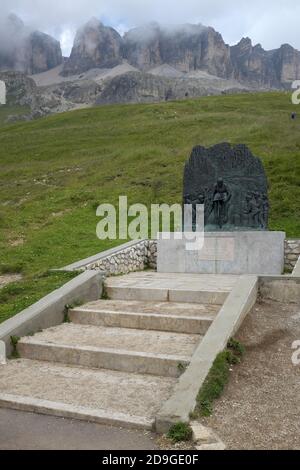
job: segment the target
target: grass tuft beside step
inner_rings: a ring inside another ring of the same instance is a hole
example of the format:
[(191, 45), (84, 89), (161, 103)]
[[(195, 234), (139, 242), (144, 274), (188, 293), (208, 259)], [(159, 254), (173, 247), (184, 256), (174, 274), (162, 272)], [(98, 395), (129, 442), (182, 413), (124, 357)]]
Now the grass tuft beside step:
[(218, 354), (202, 387), (197, 397), (197, 406), (194, 414), (206, 417), (211, 415), (213, 411), (213, 402), (221, 396), (224, 389), (229, 380), (231, 366), (240, 362), (245, 351), (244, 347), (238, 341), (231, 339), (228, 343), (227, 348), (222, 352)]

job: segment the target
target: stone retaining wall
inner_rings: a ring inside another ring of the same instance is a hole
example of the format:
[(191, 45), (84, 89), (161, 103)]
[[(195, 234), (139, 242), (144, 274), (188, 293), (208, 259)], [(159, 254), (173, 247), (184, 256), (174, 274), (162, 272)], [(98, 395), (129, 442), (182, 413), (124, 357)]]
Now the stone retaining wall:
[[(88, 259), (63, 268), (65, 270), (74, 270), (78, 269), (91, 270), (99, 270), (104, 271), (109, 275), (115, 275), (126, 274), (130, 272), (145, 270), (146, 268), (157, 269), (157, 240), (143, 240), (135, 242), (131, 242), (106, 252), (100, 253)], [(300, 239), (285, 240), (285, 270), (292, 272), (300, 255)]]
[(156, 269), (157, 261), (156, 263), (157, 255), (157, 244), (155, 240), (142, 240), (139, 242), (132, 246), (122, 248), (114, 253), (85, 266), (85, 269), (90, 270), (96, 270), (98, 269), (104, 271), (109, 275), (113, 275), (126, 274), (130, 272), (139, 271), (143, 270), (147, 268)]
[[(157, 240), (142, 240), (141, 242), (129, 248), (126, 248), (112, 255), (102, 259), (91, 265), (87, 266), (87, 269), (100, 269), (105, 271), (109, 274), (125, 274), (134, 271), (142, 270), (146, 268), (156, 269), (157, 265)], [(285, 240), (285, 269), (288, 271), (292, 271), (295, 266), (300, 255), (300, 239)]]
[(300, 255), (300, 240), (298, 239), (290, 239), (285, 241), (285, 270), (289, 271), (293, 271), (294, 268)]

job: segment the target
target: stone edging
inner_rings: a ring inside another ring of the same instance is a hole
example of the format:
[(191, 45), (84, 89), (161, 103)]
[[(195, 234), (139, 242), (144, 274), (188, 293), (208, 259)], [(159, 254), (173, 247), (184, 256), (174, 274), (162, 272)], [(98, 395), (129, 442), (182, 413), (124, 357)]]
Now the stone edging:
[(195, 421), (190, 423), (193, 432), (192, 439), (195, 444), (196, 450), (200, 451), (207, 450), (225, 450), (226, 448), (225, 444), (221, 440), (218, 436), (211, 428), (204, 426), (198, 421)]
[(179, 421), (184, 422), (188, 422), (190, 413), (195, 409), (197, 396), (218, 353), (224, 350), (230, 338), (236, 333), (247, 314), (256, 302), (258, 291), (258, 276), (241, 276), (227, 298), (223, 306), (196, 350), (187, 369), (181, 377), (175, 388), (172, 396), (164, 404), (156, 417), (155, 423), (156, 431), (160, 433), (166, 433), (172, 425)]

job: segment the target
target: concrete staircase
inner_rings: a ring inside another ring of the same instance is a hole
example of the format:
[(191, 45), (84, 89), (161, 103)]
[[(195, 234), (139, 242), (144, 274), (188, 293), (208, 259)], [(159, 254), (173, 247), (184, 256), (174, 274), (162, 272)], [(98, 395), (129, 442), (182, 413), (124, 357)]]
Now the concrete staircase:
[(136, 428), (151, 429), (157, 412), (170, 396), (179, 377), (188, 365), (196, 347), (202, 339), (237, 279), (233, 276), (215, 276), (164, 274), (145, 272), (107, 279), (105, 286), (105, 291), (109, 300), (99, 300), (74, 309), (69, 312), (70, 323), (65, 323), (20, 340), (18, 344), (19, 359), (9, 361), (8, 365), (0, 367), (0, 406), (61, 416), (85, 419), (96, 422)]

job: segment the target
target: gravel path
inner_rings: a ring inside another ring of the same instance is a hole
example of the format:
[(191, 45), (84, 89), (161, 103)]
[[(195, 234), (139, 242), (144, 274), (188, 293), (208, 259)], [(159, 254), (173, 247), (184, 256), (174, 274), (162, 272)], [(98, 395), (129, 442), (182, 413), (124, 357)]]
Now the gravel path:
[(201, 422), (213, 428), (229, 449), (300, 449), (300, 364), (296, 366), (292, 364), (292, 354), (296, 351), (291, 348), (294, 341), (300, 340), (300, 305), (264, 301), (256, 304), (246, 319), (237, 337), (246, 347), (246, 354), (242, 364), (235, 366), (229, 383), (223, 395), (215, 404), (213, 416)]

